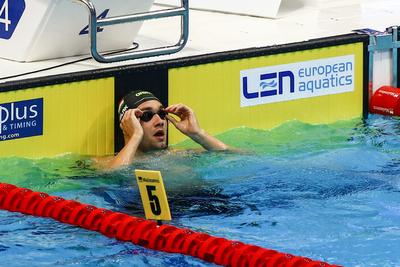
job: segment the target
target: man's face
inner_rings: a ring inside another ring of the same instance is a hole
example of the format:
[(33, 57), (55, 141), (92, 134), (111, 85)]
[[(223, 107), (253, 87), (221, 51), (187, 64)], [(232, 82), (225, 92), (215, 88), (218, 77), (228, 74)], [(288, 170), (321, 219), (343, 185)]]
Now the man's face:
[[(148, 151), (153, 150), (163, 149), (167, 147), (167, 121), (160, 118), (159, 114), (155, 114), (149, 122), (140, 121), (144, 132), (142, 141), (140, 145), (139, 144), (139, 149), (144, 152)], [(164, 108), (160, 102), (156, 100), (151, 100), (143, 103), (138, 106), (138, 109), (145, 111), (151, 111), (157, 113)]]

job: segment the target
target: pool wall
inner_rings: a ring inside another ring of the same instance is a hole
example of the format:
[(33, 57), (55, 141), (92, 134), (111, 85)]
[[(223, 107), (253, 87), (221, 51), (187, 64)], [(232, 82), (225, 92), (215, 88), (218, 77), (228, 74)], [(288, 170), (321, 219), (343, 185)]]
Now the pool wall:
[[(239, 50), (142, 64), (80, 72), (8, 82), (0, 85), (0, 156), (19, 156), (34, 157), (51, 156), (67, 153), (98, 155), (104, 155), (119, 151), (123, 144), (115, 109), (122, 96), (132, 90), (143, 89), (151, 91), (157, 95), (164, 104), (181, 102), (193, 107), (203, 128), (214, 135), (232, 128), (243, 126), (266, 129), (270, 129), (290, 120), (296, 120), (316, 124), (367, 116), (368, 108), (368, 53), (367, 48), (369, 39), (367, 35), (348, 34), (340, 36), (331, 37), (284, 45)], [(169, 142), (173, 144), (186, 138), (172, 128), (169, 133)], [(311, 70), (315, 72), (313, 77), (305, 74)], [(311, 80), (317, 81), (317, 87)]]

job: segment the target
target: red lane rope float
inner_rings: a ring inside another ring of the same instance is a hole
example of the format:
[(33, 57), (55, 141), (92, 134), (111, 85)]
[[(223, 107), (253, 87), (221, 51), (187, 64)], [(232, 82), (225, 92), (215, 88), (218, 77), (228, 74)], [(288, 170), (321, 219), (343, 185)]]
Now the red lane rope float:
[(370, 100), (370, 112), (384, 115), (395, 116), (400, 116), (400, 89), (388, 86), (382, 86), (376, 91)]
[(97, 208), (91, 205), (82, 204), (76, 201), (61, 198), (19, 187), (10, 184), (0, 183), (0, 208), (9, 211), (44, 217), (49, 217), (59, 221), (101, 233), (108, 237), (113, 237), (119, 240), (126, 241), (151, 249), (173, 253), (179, 253), (195, 257), (224, 266), (237, 267), (263, 266), (274, 267), (340, 267), (330, 264), (276, 251), (225, 239), (211, 236), (207, 234), (192, 231), (188, 229), (181, 229), (168, 225), (159, 226), (154, 222), (105, 209)]

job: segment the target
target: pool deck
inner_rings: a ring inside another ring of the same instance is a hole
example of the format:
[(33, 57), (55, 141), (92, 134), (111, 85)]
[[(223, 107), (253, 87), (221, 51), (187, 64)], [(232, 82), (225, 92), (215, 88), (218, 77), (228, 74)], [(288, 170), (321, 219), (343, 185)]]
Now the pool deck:
[[(299, 42), (317, 38), (326, 37), (350, 33), (355, 29), (370, 28), (382, 31), (391, 26), (400, 24), (400, 0), (283, 0), (278, 15), (275, 19), (252, 16), (194, 9), (190, 10), (190, 27), (189, 40), (185, 48), (177, 54), (106, 64), (98, 63), (92, 59), (37, 73), (14, 78), (4, 79), (6, 77), (50, 67), (79, 59), (87, 56), (72, 57), (25, 63), (17, 62), (4, 59), (0, 59), (0, 85), (13, 81), (18, 81), (26, 79), (105, 68), (137, 64), (226, 51)], [(135, 41), (140, 44), (140, 49), (144, 49), (159, 45), (163, 46), (176, 43), (180, 31), (178, 18), (169, 18), (167, 23), (163, 21), (149, 21), (145, 22)], [(153, 10), (167, 8), (160, 5), (154, 5)]]

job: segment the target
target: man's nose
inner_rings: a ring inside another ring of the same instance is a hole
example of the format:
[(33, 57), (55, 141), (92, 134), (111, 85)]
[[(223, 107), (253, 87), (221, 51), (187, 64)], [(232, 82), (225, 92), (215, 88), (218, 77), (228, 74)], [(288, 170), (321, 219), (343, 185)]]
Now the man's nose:
[(162, 118), (158, 115), (160, 114), (155, 114), (154, 116), (156, 125), (158, 126), (159, 125), (163, 125), (165, 120), (161, 119)]

